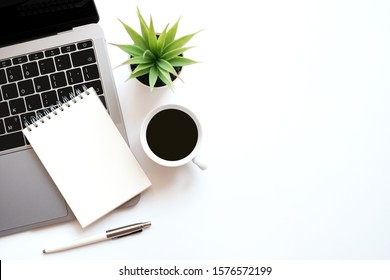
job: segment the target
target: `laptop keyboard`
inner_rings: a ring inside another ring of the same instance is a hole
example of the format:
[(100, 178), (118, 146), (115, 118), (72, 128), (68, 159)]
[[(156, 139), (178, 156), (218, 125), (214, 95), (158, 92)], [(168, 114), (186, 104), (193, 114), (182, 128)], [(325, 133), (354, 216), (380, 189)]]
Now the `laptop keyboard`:
[(25, 126), (25, 122), (31, 123), (39, 115), (45, 115), (45, 110), (57, 105), (58, 103), (71, 98), (71, 94), (83, 91), (83, 87), (93, 87), (106, 108), (103, 90), (92, 41), (88, 40), (28, 54), (3, 60), (0, 61), (0, 152), (28, 145), (28, 141), (24, 136), (22, 130)]

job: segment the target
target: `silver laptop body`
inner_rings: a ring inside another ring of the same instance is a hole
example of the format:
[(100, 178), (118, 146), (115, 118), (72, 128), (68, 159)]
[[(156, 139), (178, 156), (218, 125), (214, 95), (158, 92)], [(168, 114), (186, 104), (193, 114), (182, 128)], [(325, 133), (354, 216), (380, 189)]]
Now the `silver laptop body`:
[[(22, 83), (13, 80), (12, 72), (3, 65), (0, 69), (8, 80), (7, 84), (14, 83), (19, 95), (9, 95), (7, 87), (1, 88), (5, 85), (0, 83), (0, 103), (3, 103), (1, 108), (6, 108), (5, 103), (9, 105), (9, 112), (3, 111), (0, 115), (7, 115), (0, 124), (4, 126), (0, 130), (0, 148), (3, 144), (3, 149), (0, 153), (0, 237), (10, 234), (74, 219), (74, 216), (37, 156), (29, 145), (4, 150), (5, 141), (1, 139), (8, 131), (14, 129), (9, 124), (13, 117), (18, 115), (23, 127), (23, 120), (17, 109), (11, 108), (13, 103), (24, 103), (25, 107), (32, 106), (28, 104), (31, 95), (26, 93)], [(7, 61), (18, 63), (15, 59), (27, 56), (27, 64), (30, 60), (38, 62), (40, 72), (44, 72), (44, 68), (40, 68), (39, 60), (35, 60), (31, 56), (42, 52), (45, 60), (45, 51), (57, 49), (65, 51), (69, 45), (76, 45), (76, 51), (84, 46), (84, 42), (92, 43), (95, 59), (93, 68), (99, 72), (99, 87), (111, 117), (127, 142), (127, 137), (118, 100), (111, 67), (106, 48), (106, 44), (102, 30), (98, 24), (94, 23), (76, 27), (58, 34), (7, 46), (0, 48), (0, 63)], [(47, 78), (55, 89), (49, 89), (59, 95), (61, 88), (74, 88), (83, 84), (93, 85), (94, 80), (88, 80), (88, 75), (85, 71), (91, 68), (72, 65), (60, 74), (72, 85), (57, 85), (52, 74), (47, 74)], [(78, 171), (76, 163), (69, 163), (69, 169), (63, 171), (77, 176)], [(72, 75), (77, 67), (84, 80), (77, 80), (73, 85)], [(38, 80), (30, 79), (36, 91), (40, 88)], [(127, 207), (135, 204), (139, 201), (139, 196), (127, 203)], [(22, 68), (23, 76), (29, 76), (28, 67)], [(58, 149), (58, 160), (61, 160), (61, 153), (62, 147)], [(75, 135), (74, 143), (69, 143), (77, 145), (77, 135)], [(3, 138), (9, 141), (13, 137)], [(43, 96), (40, 101), (44, 103)], [(55, 68), (60, 68), (59, 63)], [(41, 92), (42, 96), (46, 94)]]

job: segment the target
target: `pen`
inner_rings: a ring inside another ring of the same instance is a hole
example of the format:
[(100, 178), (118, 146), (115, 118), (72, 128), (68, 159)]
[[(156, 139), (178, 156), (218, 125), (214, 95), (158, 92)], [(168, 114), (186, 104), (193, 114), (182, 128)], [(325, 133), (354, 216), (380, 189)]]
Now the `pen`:
[(136, 223), (129, 225), (114, 229), (108, 230), (106, 232), (98, 234), (88, 237), (77, 240), (63, 245), (42, 250), (45, 254), (58, 252), (75, 248), (95, 243), (107, 240), (112, 239), (123, 237), (134, 233), (141, 232), (142, 230), (151, 226), (151, 222)]

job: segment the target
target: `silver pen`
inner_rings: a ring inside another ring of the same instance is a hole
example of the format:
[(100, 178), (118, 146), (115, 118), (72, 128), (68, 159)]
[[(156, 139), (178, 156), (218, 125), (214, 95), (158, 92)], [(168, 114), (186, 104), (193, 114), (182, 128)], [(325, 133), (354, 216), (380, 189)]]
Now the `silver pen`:
[(151, 222), (145, 222), (139, 223), (129, 225), (114, 229), (108, 230), (106, 232), (98, 234), (88, 237), (73, 241), (67, 244), (45, 249), (43, 251), (45, 254), (58, 252), (75, 248), (95, 243), (107, 240), (112, 239), (123, 237), (134, 233), (141, 232), (142, 230), (151, 226)]

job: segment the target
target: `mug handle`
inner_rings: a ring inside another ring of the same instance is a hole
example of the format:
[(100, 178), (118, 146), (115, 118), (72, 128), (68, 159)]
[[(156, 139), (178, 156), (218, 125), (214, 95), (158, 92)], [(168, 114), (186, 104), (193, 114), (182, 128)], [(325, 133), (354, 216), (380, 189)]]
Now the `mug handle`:
[(206, 163), (199, 161), (197, 157), (194, 157), (192, 161), (193, 161), (193, 163), (197, 165), (201, 170), (206, 170), (208, 166)]

